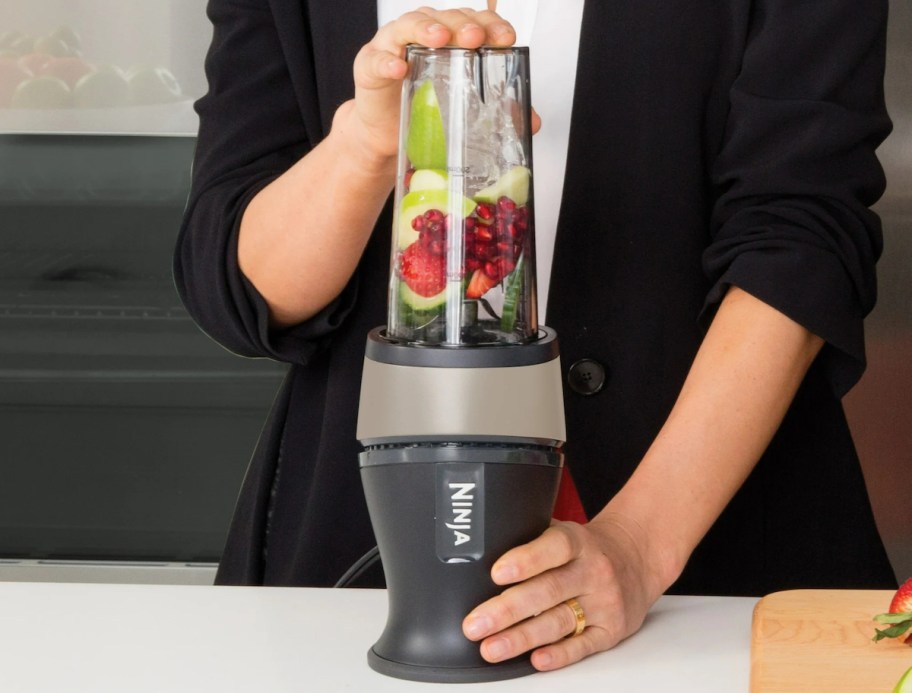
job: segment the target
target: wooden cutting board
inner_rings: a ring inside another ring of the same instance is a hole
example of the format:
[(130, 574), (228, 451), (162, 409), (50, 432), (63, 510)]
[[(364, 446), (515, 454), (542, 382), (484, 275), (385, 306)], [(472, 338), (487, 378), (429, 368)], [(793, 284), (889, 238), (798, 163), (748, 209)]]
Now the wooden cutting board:
[(895, 639), (886, 639), (874, 644), (872, 640), (876, 625), (872, 620), (873, 615), (887, 611), (893, 595), (891, 590), (795, 590), (770, 594), (759, 601), (753, 613), (751, 663), (751, 693), (890, 693), (901, 676), (912, 664), (912, 648)]

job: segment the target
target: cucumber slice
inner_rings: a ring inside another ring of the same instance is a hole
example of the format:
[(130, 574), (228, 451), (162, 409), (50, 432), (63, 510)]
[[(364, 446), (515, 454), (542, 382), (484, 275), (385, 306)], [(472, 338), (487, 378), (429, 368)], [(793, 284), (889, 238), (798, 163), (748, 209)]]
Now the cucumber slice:
[(505, 290), (503, 307), (501, 317), (501, 329), (503, 332), (510, 333), (514, 330), (516, 322), (518, 305), (524, 280), (524, 256), (520, 256), (512, 273), (508, 276)]
[(401, 301), (413, 311), (425, 312), (434, 310), (445, 304), (446, 300), (446, 288), (435, 295), (428, 297), (422, 296), (411, 289), (404, 281), (400, 281), (398, 290)]

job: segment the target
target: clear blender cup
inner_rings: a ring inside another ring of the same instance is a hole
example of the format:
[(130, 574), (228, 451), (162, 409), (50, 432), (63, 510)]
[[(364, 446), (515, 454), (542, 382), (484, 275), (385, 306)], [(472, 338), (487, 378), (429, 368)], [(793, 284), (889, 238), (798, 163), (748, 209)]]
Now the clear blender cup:
[(538, 338), (536, 306), (529, 61), (527, 48), (434, 49), (410, 46), (407, 53), (410, 70), (403, 88), (399, 165), (395, 198), (387, 334), (391, 338), (418, 345), (471, 346), (524, 343)]

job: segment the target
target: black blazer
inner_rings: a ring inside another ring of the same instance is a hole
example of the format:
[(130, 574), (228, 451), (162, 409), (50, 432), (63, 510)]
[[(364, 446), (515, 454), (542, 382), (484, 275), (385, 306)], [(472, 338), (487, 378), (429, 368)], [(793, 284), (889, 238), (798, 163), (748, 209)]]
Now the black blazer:
[[(588, 512), (594, 515), (627, 479), (666, 418), (725, 287), (737, 284), (825, 338), (826, 344), (762, 461), (692, 557), (676, 592), (756, 595), (789, 587), (891, 587), (895, 581), (876, 530), (840, 400), (864, 370), (863, 319), (875, 302), (875, 262), (882, 250), (878, 218), (868, 209), (885, 187), (874, 150), (890, 130), (882, 96), (887, 0), (800, 3), (793, 0), (644, 0), (625, 2), (587, 0), (584, 14), (566, 179), (557, 236), (548, 317), (561, 339), (563, 369), (583, 357), (600, 361), (609, 375), (600, 393), (584, 397), (566, 388), (567, 461)], [(360, 484), (355, 427), (359, 380), (366, 332), (384, 322), (391, 219), (389, 206), (381, 216), (358, 270), (343, 294), (316, 318), (286, 331), (269, 331), (264, 301), (237, 269), (236, 244), (240, 215), (250, 199), (325, 136), (336, 108), (353, 94), (352, 58), (376, 30), (376, 1), (209, 0), (215, 34), (206, 65), (211, 89), (197, 104), (201, 122), (191, 195), (176, 251), (175, 278), (186, 307), (209, 335), (240, 355), (276, 358), (292, 364), (249, 466), (219, 571), (219, 583), (330, 585), (374, 543)]]

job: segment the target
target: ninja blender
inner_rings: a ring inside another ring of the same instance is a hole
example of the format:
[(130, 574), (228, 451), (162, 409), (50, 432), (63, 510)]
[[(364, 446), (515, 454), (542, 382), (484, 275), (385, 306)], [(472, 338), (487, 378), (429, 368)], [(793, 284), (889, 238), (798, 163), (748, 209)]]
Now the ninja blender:
[(478, 644), (465, 638), (460, 625), (471, 609), (502, 591), (489, 577), (493, 562), (509, 549), (533, 539), (548, 527), (558, 488), (566, 436), (556, 333), (537, 322), (528, 48), (435, 49), (409, 47), (409, 74), (403, 87), (399, 166), (395, 197), (387, 325), (368, 334), (362, 381), (357, 436), (365, 450), (359, 455), (362, 481), (388, 587), (389, 610), (386, 627), (367, 655), (371, 668), (397, 678), (442, 682), (473, 682), (506, 679), (534, 672), (527, 656), (494, 665), (482, 660)]

